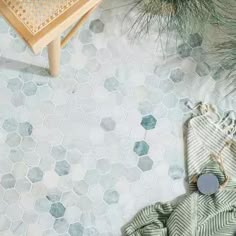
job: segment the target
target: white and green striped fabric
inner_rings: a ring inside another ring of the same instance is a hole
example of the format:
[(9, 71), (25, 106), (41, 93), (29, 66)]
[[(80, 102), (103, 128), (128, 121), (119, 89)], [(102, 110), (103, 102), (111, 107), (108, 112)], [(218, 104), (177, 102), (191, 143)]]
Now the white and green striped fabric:
[(232, 140), (232, 136), (235, 132), (235, 121), (226, 116), (219, 121), (214, 119), (216, 115), (208, 111), (206, 113), (193, 117), (189, 122), (186, 139), (187, 159), (187, 172), (189, 179), (190, 192), (180, 202), (157, 203), (147, 207), (140, 211), (130, 223), (125, 226), (124, 233), (125, 236), (236, 236), (236, 182), (233, 180), (236, 175), (236, 142), (232, 142), (231, 146), (224, 149), (222, 153), (224, 160), (224, 165), (227, 172), (232, 178), (224, 190), (220, 191), (215, 194), (210, 196), (201, 194), (197, 191), (196, 186), (193, 180), (195, 176), (204, 173), (214, 173), (218, 178), (220, 183), (224, 183), (225, 177), (217, 163), (209, 158), (210, 154), (218, 154), (221, 149), (225, 144), (226, 141)]

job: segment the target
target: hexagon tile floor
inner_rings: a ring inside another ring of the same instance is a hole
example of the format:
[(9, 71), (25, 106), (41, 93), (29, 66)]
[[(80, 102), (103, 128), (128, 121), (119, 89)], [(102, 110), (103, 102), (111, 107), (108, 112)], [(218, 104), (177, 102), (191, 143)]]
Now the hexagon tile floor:
[(34, 56), (7, 24), (0, 18), (0, 154), (0, 236), (7, 236), (120, 236), (122, 226), (129, 221), (139, 209), (154, 202), (171, 200), (184, 192), (184, 173), (183, 124), (190, 114), (186, 104), (201, 101), (213, 103), (223, 109), (236, 109), (235, 96), (232, 92), (236, 85), (213, 73), (214, 69), (206, 61), (204, 55), (204, 40), (197, 34), (190, 35), (189, 44), (180, 44), (175, 52), (175, 46), (168, 46), (168, 56), (164, 59), (153, 34), (149, 38), (132, 42), (122, 33), (124, 9), (115, 7), (116, 1), (106, 0), (103, 4), (66, 48), (62, 51), (62, 65), (60, 78), (56, 79), (50, 78), (42, 67), (47, 67), (47, 55), (45, 50), (39, 56)]

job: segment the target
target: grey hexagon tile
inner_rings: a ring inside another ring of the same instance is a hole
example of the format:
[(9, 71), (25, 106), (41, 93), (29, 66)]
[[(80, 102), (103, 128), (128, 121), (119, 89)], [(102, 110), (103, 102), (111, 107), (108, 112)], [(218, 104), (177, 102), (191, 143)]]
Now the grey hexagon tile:
[(9, 157), (12, 162), (18, 162), (22, 161), (22, 160), (24, 156), (24, 152), (22, 150), (18, 149), (11, 149), (10, 154), (9, 152)]
[(27, 96), (32, 96), (36, 94), (37, 88), (36, 84), (32, 82), (28, 82), (24, 84), (23, 89), (23, 93)]
[(20, 220), (13, 222), (11, 226), (11, 232), (15, 235), (22, 235), (26, 234), (27, 230), (27, 227), (25, 223), (24, 225), (24, 222)]
[(41, 181), (43, 178), (44, 173), (43, 172), (39, 167), (34, 167), (30, 169), (27, 176), (28, 176), (29, 180), (33, 183), (35, 183)]
[(100, 178), (99, 173), (96, 169), (92, 169), (94, 170), (88, 170), (85, 175), (84, 180), (87, 184), (92, 185), (93, 185), (99, 182), (99, 176)]
[(16, 190), (20, 193), (24, 192), (28, 192), (31, 188), (31, 184), (28, 179), (24, 178), (22, 179), (20, 179), (16, 181), (16, 187), (15, 185)]
[(184, 57), (189, 57), (191, 54), (192, 48), (187, 44), (186, 43), (179, 45), (177, 48), (177, 53), (181, 56), (179, 57), (186, 58)]
[(90, 31), (85, 29), (86, 30), (82, 30), (79, 34), (79, 39), (81, 43), (90, 43), (92, 40), (92, 33), (91, 35)]
[(83, 236), (84, 228), (78, 221), (77, 223), (71, 224), (69, 228), (69, 232), (70, 236)]
[(38, 215), (35, 211), (31, 210), (27, 210), (29, 211), (25, 211), (22, 218), (25, 223), (28, 224), (32, 224), (36, 223), (38, 219)]
[(178, 69), (173, 69), (175, 70), (171, 71), (170, 78), (174, 83), (177, 83), (183, 81), (185, 74), (180, 68), (176, 68)]
[(35, 202), (35, 204), (34, 209), (38, 212), (42, 213), (43, 212), (48, 212), (51, 208), (51, 202), (46, 198), (38, 198)]
[(89, 28), (93, 33), (102, 33), (104, 29), (104, 24), (100, 19), (96, 19), (96, 20), (91, 21)]
[(16, 131), (17, 127), (18, 127), (18, 123), (15, 119), (11, 118), (10, 119), (6, 119), (3, 123), (2, 127), (5, 131), (10, 132)]
[(142, 118), (141, 125), (142, 125), (144, 129), (149, 130), (154, 129), (156, 125), (157, 121), (155, 117), (151, 115), (147, 115), (149, 116), (146, 116)]
[(116, 125), (115, 121), (110, 117), (106, 117), (102, 119), (100, 126), (106, 131), (111, 131), (115, 129)]
[(2, 176), (1, 179), (1, 184), (5, 189), (14, 188), (15, 184), (16, 184), (16, 180), (14, 176), (11, 174), (6, 174)]
[(116, 91), (119, 87), (119, 81), (114, 77), (109, 77), (111, 78), (107, 78), (104, 83), (104, 86), (108, 91), (113, 92), (111, 91)]
[(83, 180), (77, 182), (76, 183), (75, 181), (73, 189), (76, 194), (79, 195), (83, 195), (87, 194), (89, 187), (89, 185)]
[(192, 58), (197, 62), (203, 62), (206, 58), (206, 53), (203, 48), (199, 47), (195, 47), (197, 48), (193, 48), (191, 55)]
[(70, 164), (65, 160), (61, 161), (56, 162), (55, 168), (55, 172), (60, 176), (68, 175), (70, 171)]
[(51, 189), (49, 189), (46, 196), (47, 199), (52, 202), (56, 202), (60, 201), (62, 194), (62, 193), (59, 189), (55, 188)]
[(138, 156), (142, 156), (147, 154), (149, 150), (149, 145), (144, 141), (139, 141), (135, 143), (133, 150)]
[(98, 169), (101, 174), (104, 174), (110, 171), (111, 169), (111, 164), (108, 159), (101, 159), (99, 160), (98, 160), (96, 164), (96, 168)]
[(13, 92), (15, 92), (20, 91), (23, 85), (22, 81), (18, 78), (14, 78), (12, 79), (11, 79), (8, 81), (7, 88), (11, 90)]
[(190, 34), (188, 41), (188, 42), (191, 47), (197, 47), (202, 45), (203, 40), (202, 36), (198, 33), (193, 33), (195, 34)]
[(5, 202), (9, 204), (9, 205), (12, 204), (17, 204), (18, 199), (19, 201), (19, 197), (20, 197), (18, 192), (14, 189), (10, 189), (6, 191), (3, 198)]
[(113, 190), (107, 190), (104, 194), (104, 198), (103, 196), (104, 201), (108, 204), (114, 204), (118, 203), (119, 199), (119, 193), (117, 191)]
[(168, 174), (171, 178), (175, 180), (177, 179), (181, 179), (183, 176), (184, 172), (183, 168), (175, 164), (172, 164), (169, 168)]
[(138, 108), (139, 112), (143, 115), (146, 115), (152, 113), (154, 108), (153, 104), (149, 101), (142, 101), (144, 102), (140, 102), (138, 106)]
[(21, 137), (16, 133), (9, 133), (6, 138), (6, 141), (5, 141), (9, 146), (10, 147), (15, 147), (19, 145), (21, 141)]
[(31, 124), (28, 122), (22, 122), (24, 123), (20, 123), (19, 126), (19, 134), (22, 136), (30, 136), (32, 134), (33, 128), (32, 124)]
[(95, 46), (92, 44), (87, 44), (83, 46), (82, 51), (83, 54), (88, 57), (95, 57), (96, 55), (97, 50)]
[(22, 141), (21, 146), (24, 151), (33, 151), (35, 149), (36, 143), (32, 137), (23, 137)]
[(168, 108), (174, 108), (178, 102), (178, 101), (177, 97), (173, 94), (170, 94), (166, 95), (163, 99), (163, 104)]
[(54, 230), (58, 233), (63, 234), (61, 233), (66, 233), (69, 227), (69, 225), (67, 221), (63, 218), (58, 218), (60, 219), (56, 219), (53, 226)]
[(23, 215), (23, 209), (19, 206), (17, 205), (19, 204), (11, 204), (13, 205), (9, 205), (6, 211), (6, 216), (12, 221), (16, 221), (21, 220), (21, 219)]
[(201, 77), (209, 75), (210, 71), (210, 67), (207, 63), (203, 62), (202, 63), (198, 63), (196, 69), (196, 73)]
[(128, 168), (125, 174), (125, 176), (129, 183), (130, 182), (135, 182), (139, 180), (141, 176), (142, 173), (141, 170), (135, 167), (131, 167), (133, 168)]
[(59, 145), (57, 146), (53, 146), (52, 149), (51, 154), (55, 160), (62, 160), (64, 159), (66, 155), (66, 151), (65, 147), (61, 146), (63, 145)]
[(163, 80), (160, 82), (160, 86), (159, 84), (160, 89), (164, 92), (162, 93), (167, 93), (172, 91), (174, 89), (174, 85), (172, 81), (170, 80)]
[(51, 215), (56, 218), (60, 218), (60, 217), (64, 216), (65, 211), (66, 209), (62, 203), (58, 202), (56, 203), (54, 203), (51, 205), (50, 212)]
[(25, 97), (23, 93), (21, 92), (15, 92), (12, 96), (11, 101), (14, 106), (17, 107), (23, 106), (25, 102)]
[(138, 167), (143, 171), (148, 171), (152, 169), (153, 164), (153, 160), (148, 156), (142, 156), (144, 157), (140, 157), (138, 163)]
[(8, 228), (9, 230), (9, 228), (11, 224), (10, 220), (5, 216), (1, 215), (0, 216), (0, 232), (6, 231)]

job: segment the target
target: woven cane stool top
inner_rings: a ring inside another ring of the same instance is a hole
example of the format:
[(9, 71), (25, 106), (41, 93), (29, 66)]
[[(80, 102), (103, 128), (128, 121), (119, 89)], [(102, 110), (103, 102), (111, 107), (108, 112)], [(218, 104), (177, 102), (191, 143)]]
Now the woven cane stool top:
[(28, 29), (32, 34), (36, 34), (58, 17), (80, 0), (3, 0), (3, 1), (13, 13)]
[(54, 39), (61, 34), (72, 25), (76, 23), (79, 19), (89, 11), (99, 4), (103, 0), (0, 0), (0, 12), (2, 15), (19, 34), (31, 48), (35, 53), (39, 53), (42, 48), (46, 46)]

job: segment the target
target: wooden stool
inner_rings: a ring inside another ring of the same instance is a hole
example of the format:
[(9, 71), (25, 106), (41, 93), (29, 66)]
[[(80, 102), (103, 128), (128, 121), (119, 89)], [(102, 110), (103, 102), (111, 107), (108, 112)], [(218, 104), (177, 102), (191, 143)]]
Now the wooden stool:
[[(49, 66), (51, 75), (56, 77), (59, 73), (60, 63), (60, 52), (61, 50), (86, 20), (99, 4), (102, 0), (0, 0), (0, 13), (27, 43), (34, 53), (39, 53), (44, 47), (48, 47)], [(66, 35), (61, 42), (61, 34), (74, 24), (75, 24), (71, 31)]]

